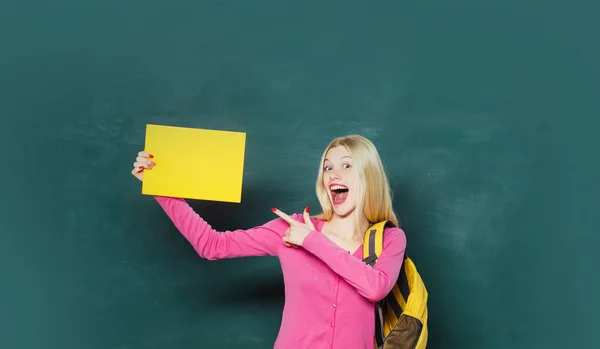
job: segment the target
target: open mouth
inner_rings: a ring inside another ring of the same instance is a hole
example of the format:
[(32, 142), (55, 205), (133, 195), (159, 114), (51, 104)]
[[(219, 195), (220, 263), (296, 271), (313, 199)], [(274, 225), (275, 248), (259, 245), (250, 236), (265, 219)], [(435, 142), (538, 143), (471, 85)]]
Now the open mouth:
[(345, 186), (337, 184), (332, 184), (334, 185), (330, 185), (331, 195), (333, 200), (333, 204), (335, 205), (339, 205), (343, 203), (346, 199), (348, 194), (349, 189)]

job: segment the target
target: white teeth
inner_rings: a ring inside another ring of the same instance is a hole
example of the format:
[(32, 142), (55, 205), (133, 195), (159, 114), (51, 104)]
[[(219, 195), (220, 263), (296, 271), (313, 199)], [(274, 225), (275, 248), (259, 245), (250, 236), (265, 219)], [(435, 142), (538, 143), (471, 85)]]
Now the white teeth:
[(347, 189), (347, 187), (339, 185), (335, 185), (331, 187), (331, 190), (340, 190)]

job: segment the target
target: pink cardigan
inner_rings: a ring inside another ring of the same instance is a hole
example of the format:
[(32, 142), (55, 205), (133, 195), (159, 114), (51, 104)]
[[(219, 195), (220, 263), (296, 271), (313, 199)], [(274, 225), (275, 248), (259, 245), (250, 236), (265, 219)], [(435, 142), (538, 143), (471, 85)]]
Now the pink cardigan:
[[(210, 260), (248, 256), (278, 256), (281, 265), (284, 279), (285, 302), (280, 329), (274, 345), (274, 349), (374, 349), (374, 302), (380, 300), (390, 291), (398, 276), (406, 243), (405, 233), (400, 228), (386, 228), (384, 235), (384, 249), (374, 268), (362, 262), (362, 246), (352, 254), (341, 248), (319, 232), (325, 222), (312, 218), (316, 230), (308, 234), (300, 248), (287, 247), (282, 241), (282, 237), (289, 224), (279, 217), (263, 225), (246, 230), (217, 232), (206, 222), (182, 199), (156, 196), (158, 202), (177, 228), (193, 246), (201, 257)], [(289, 215), (299, 221), (304, 222), (302, 214)]]

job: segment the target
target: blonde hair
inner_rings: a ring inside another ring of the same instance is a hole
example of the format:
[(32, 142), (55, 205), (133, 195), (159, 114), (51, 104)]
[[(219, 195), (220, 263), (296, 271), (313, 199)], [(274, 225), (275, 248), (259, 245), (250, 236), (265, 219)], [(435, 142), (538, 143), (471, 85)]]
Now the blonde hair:
[[(328, 151), (337, 146), (344, 146), (350, 154), (353, 159), (355, 171), (358, 177), (359, 189), (359, 193), (356, 208), (356, 213), (364, 212), (367, 219), (371, 224), (386, 220), (393, 222), (397, 226), (399, 226), (399, 222), (393, 210), (392, 201), (392, 195), (388, 180), (386, 176), (384, 168), (377, 150), (373, 143), (365, 137), (358, 135), (349, 135), (334, 139), (325, 149), (322, 155), (316, 183), (316, 194), (323, 211), (317, 218), (327, 220), (331, 218), (333, 214), (333, 208), (328, 195), (328, 190), (323, 183), (323, 174), (324, 160)], [(357, 214), (357, 219), (361, 215)]]

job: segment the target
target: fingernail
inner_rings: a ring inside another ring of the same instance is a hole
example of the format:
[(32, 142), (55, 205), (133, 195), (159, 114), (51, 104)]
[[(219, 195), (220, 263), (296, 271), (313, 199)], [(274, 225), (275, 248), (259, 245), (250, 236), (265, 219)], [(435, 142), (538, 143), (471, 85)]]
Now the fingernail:
[(149, 158), (153, 158), (155, 157), (151, 154), (149, 154)]
[(144, 166), (139, 166), (139, 169), (144, 169)]
[(309, 212), (309, 208), (308, 205), (305, 209), (308, 214)]
[(272, 208), (272, 211), (275, 212), (276, 210), (276, 208)]

